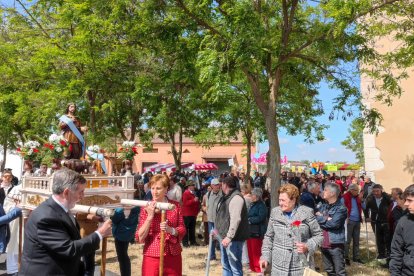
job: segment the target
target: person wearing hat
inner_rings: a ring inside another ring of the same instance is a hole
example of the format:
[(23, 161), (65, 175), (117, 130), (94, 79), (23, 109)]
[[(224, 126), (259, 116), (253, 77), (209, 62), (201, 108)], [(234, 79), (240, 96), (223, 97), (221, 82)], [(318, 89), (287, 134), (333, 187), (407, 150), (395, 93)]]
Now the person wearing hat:
[(183, 239), (183, 246), (188, 247), (191, 245), (196, 246), (200, 246), (196, 241), (195, 233), (196, 219), (198, 214), (200, 210), (200, 206), (199, 199), (195, 193), (195, 185), (194, 181), (190, 180), (186, 182), (186, 189), (183, 194), (182, 198), (183, 204), (183, 211), (184, 223), (186, 227), (187, 232)]

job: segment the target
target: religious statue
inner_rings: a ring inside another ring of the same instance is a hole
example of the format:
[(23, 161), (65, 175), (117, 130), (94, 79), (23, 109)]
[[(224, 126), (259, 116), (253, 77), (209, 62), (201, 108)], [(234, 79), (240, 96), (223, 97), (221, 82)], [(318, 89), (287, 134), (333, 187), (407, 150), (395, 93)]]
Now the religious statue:
[(64, 155), (64, 159), (79, 159), (84, 156), (85, 146), (85, 142), (83, 134), (88, 129), (85, 127), (81, 127), (81, 123), (79, 119), (75, 115), (76, 109), (76, 105), (73, 103), (68, 103), (66, 110), (65, 115), (63, 115), (59, 118), (60, 122), (60, 129), (62, 130), (62, 134), (69, 144), (69, 146), (66, 151)]

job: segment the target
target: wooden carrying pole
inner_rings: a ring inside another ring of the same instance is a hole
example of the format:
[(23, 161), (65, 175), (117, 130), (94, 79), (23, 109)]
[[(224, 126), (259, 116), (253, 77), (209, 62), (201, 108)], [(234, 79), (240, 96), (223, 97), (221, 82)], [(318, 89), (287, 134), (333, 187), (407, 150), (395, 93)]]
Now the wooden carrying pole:
[(19, 241), (18, 258), (18, 265), (20, 271), (21, 260), (22, 254), (22, 245), (23, 235), (23, 216), (20, 216), (19, 219)]
[(103, 238), (102, 243), (101, 261), (100, 274), (101, 276), (105, 276), (106, 272), (106, 260), (107, 242), (107, 237)]
[[(159, 269), (159, 276), (163, 276), (164, 257), (165, 239), (165, 231), (161, 231), (160, 236), (161, 234), (160, 241), (160, 252)], [(166, 218), (166, 210), (162, 210), (161, 213), (161, 223), (165, 222)]]

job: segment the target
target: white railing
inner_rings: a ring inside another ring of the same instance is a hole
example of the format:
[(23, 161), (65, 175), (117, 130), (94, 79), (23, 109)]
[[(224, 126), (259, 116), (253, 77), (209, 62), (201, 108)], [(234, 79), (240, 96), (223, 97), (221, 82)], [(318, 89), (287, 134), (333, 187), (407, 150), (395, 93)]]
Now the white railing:
[[(92, 205), (101, 207), (106, 206), (121, 206), (120, 201), (122, 199), (133, 199), (133, 195), (135, 191), (134, 184), (134, 176), (130, 175), (124, 176), (105, 176), (83, 175), (87, 181), (86, 186), (84, 199), (82, 200), (82, 204)], [(22, 206), (26, 209), (33, 209), (46, 199), (52, 194), (53, 178), (52, 176), (42, 177), (26, 176), (23, 177), (22, 186), (20, 190)]]

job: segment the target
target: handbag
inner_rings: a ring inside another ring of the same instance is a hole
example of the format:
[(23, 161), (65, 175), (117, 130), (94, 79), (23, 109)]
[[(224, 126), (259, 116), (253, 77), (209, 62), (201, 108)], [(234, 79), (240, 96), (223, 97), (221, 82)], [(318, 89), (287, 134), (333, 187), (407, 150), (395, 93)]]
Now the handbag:
[(304, 268), (303, 276), (322, 276), (324, 275), (316, 271), (309, 267), (310, 256), (308, 253), (306, 260), (307, 258), (307, 263), (308, 263)]
[(323, 274), (321, 274), (318, 272), (308, 267), (305, 267), (304, 270), (303, 276), (323, 276)]

